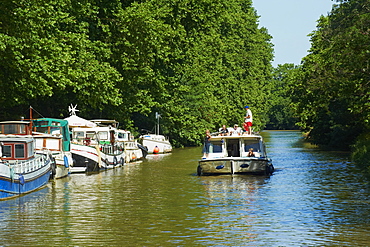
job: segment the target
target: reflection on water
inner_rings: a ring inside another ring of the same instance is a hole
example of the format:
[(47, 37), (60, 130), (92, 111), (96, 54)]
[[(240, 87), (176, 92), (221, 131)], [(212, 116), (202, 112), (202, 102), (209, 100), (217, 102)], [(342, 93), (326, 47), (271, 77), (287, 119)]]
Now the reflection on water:
[(346, 158), (346, 153), (320, 151), (317, 147), (304, 143), (299, 132), (291, 131), (263, 132), (266, 142), (269, 156), (273, 161), (276, 171), (272, 176), (196, 176), (197, 161), (201, 156), (201, 147), (176, 149), (171, 154), (159, 155), (151, 155), (143, 162), (131, 163), (121, 168), (96, 174), (73, 174), (66, 178), (50, 182), (46, 188), (13, 200), (0, 202), (0, 241), (3, 246), (259, 246), (370, 246), (370, 221), (369, 187), (354, 166)]

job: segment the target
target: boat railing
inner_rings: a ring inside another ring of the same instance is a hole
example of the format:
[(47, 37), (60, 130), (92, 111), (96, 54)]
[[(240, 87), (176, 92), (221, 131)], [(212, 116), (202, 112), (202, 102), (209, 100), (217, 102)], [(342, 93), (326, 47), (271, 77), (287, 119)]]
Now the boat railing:
[(34, 171), (44, 166), (46, 160), (46, 156), (42, 155), (38, 156), (36, 156), (36, 157), (30, 160), (24, 160), (26, 161), (20, 160), (16, 160), (15, 163), (11, 163), (9, 164), (11, 168), (13, 168), (15, 173), (22, 174)]
[(113, 155), (121, 153), (123, 149), (122, 146), (116, 145), (110, 145), (106, 144), (108, 145), (101, 145), (101, 152), (106, 153), (104, 154), (109, 154)]

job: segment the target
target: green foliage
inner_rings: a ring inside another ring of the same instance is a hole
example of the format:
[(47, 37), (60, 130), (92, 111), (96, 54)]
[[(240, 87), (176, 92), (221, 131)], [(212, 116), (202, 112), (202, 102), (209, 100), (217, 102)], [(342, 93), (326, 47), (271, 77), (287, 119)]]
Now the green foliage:
[(292, 103), (291, 96), (293, 88), (296, 83), (297, 79), (297, 75), (300, 71), (300, 67), (293, 64), (286, 64), (282, 65), (278, 65), (278, 67), (274, 69), (272, 83), (272, 94), (270, 99), (270, 103), (271, 107), (268, 114), (269, 120), (266, 127), (268, 129), (297, 129), (296, 122), (296, 118), (294, 115), (295, 113), (292, 107)]
[(369, 83), (370, 37), (369, 33), (370, 19), (370, 1), (355, 0), (343, 2), (334, 8), (330, 15), (319, 19), (317, 30), (311, 34), (312, 45), (309, 55), (304, 58), (302, 68), (302, 73), (300, 81), (296, 86), (293, 99), (297, 110), (300, 115), (300, 127), (311, 132), (309, 136), (312, 142), (322, 145), (327, 145), (342, 149), (348, 149), (349, 145), (353, 144), (357, 136), (369, 128), (369, 98), (370, 94)]
[(352, 159), (355, 163), (364, 173), (365, 174), (370, 177), (370, 133), (365, 133), (361, 135), (357, 139), (356, 143), (352, 146), (352, 152), (351, 157)]
[(30, 105), (47, 116), (56, 117), (66, 117), (69, 103), (78, 104), (81, 116), (89, 118), (114, 118), (121, 122), (121, 126), (132, 130), (145, 128), (150, 130), (155, 124), (154, 112), (162, 114), (161, 122), (162, 132), (170, 137), (175, 146), (200, 144), (205, 129), (217, 130), (222, 124), (231, 125), (243, 122), (245, 104), (251, 106), (254, 116), (254, 125), (257, 130), (263, 128), (268, 120), (269, 100), (271, 96), (272, 46), (266, 29), (258, 27), (258, 19), (250, 0), (196, 0), (153, 0), (131, 1), (109, 0), (98, 1), (52, 0), (41, 1), (31, 0), (4, 0), (1, 6), (0, 27), (0, 81), (0, 118), (16, 118)]

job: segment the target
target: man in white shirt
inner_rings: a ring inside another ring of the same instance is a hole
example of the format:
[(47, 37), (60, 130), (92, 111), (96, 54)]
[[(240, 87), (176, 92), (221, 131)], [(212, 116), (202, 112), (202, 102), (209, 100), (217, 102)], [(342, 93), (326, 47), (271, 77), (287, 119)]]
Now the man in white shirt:
[(241, 134), (241, 128), (236, 124), (235, 124), (233, 129), (230, 131), (232, 136), (242, 135)]
[(246, 129), (247, 134), (251, 135), (252, 131), (251, 128), (253, 120), (252, 113), (250, 109), (249, 110), (249, 106), (245, 106), (244, 108), (246, 109), (246, 116), (243, 118), (245, 118), (244, 127), (245, 131)]

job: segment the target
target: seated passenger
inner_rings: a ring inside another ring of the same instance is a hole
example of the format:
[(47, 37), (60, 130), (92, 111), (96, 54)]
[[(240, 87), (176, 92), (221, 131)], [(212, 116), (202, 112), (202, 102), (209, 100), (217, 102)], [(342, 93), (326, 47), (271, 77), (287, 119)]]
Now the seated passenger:
[(248, 153), (247, 157), (255, 157), (255, 155), (253, 151), (253, 148), (250, 148)]
[(229, 133), (228, 128), (227, 130), (226, 125), (223, 125), (222, 128), (219, 129), (220, 135), (223, 136), (227, 136)]
[(235, 123), (233, 130), (232, 128), (232, 132), (231, 130), (230, 133), (232, 136), (241, 135), (242, 131), (240, 127), (236, 124)]

